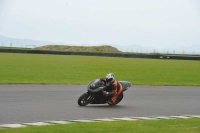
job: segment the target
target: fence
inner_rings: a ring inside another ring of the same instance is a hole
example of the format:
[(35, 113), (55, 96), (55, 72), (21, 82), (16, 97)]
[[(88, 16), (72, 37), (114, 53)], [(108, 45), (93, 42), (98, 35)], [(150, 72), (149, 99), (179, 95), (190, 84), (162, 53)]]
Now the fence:
[(67, 55), (77, 55), (94, 56), (99, 56), (114, 57), (118, 57), (135, 58), (143, 58), (160, 59), (171, 59), (188, 60), (200, 60), (200, 56), (184, 55), (180, 55), (162, 54), (154, 53), (149, 54), (129, 53), (107, 53), (89, 52), (73, 52), (55, 51), (37, 50), (30, 49), (32, 50), (24, 49), (10, 49), (0, 48), (0, 52), (13, 53), (23, 53), (40, 54), (50, 54)]

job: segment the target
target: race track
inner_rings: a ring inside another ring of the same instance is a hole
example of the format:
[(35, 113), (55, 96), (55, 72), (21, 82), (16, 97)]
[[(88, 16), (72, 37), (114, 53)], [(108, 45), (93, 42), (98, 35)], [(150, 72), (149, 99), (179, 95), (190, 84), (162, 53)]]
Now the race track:
[(186, 115), (200, 115), (200, 87), (186, 87), (154, 86), (134, 86), (134, 85), (125, 92), (124, 93), (124, 99), (117, 106), (99, 105), (91, 105), (84, 107), (78, 107), (77, 101), (80, 95), (86, 91), (86, 85), (0, 85), (0, 124), (13, 123), (35, 122), (42, 121), (61, 120), (84, 119), (108, 118), (117, 117), (121, 117), (158, 116)]

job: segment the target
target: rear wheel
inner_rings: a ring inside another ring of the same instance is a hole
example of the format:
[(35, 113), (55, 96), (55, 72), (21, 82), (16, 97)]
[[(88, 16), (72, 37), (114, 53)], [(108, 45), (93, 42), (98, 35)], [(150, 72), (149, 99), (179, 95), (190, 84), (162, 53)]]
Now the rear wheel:
[(123, 98), (123, 92), (118, 96), (117, 101), (115, 104), (115, 105), (119, 103), (119, 101), (120, 103)]
[(118, 104), (123, 98), (123, 91), (117, 98), (115, 103), (111, 102), (112, 103), (108, 102), (108, 104), (112, 106)]
[(78, 100), (78, 105), (81, 106), (85, 106), (90, 103), (89, 100), (90, 102), (90, 97), (92, 96), (87, 93), (85, 93), (81, 95)]

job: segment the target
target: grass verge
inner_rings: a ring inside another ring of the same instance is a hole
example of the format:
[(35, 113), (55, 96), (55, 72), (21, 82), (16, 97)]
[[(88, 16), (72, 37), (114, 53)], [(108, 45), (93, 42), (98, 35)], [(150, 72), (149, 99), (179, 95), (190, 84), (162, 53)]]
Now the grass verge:
[(0, 53), (0, 84), (86, 84), (95, 78), (104, 77), (107, 73), (112, 72), (115, 74), (116, 79), (121, 80), (127, 80), (136, 85), (162, 85), (185, 86), (200, 86), (200, 68), (199, 70), (200, 62), (198, 61), (174, 60), (146, 59), (127, 58), (107, 57), (85, 56), (59, 55), (25, 54)]
[(199, 133), (200, 131), (200, 119), (197, 119), (193, 118), (191, 119), (184, 119), (164, 120), (145, 120), (147, 121), (142, 120), (134, 121), (125, 121), (107, 122), (103, 122), (83, 123), (78, 123), (62, 125), (55, 125), (36, 127), (29, 127), (13, 129), (0, 129), (0, 133), (92, 133), (96, 132), (101, 133), (130, 133)]

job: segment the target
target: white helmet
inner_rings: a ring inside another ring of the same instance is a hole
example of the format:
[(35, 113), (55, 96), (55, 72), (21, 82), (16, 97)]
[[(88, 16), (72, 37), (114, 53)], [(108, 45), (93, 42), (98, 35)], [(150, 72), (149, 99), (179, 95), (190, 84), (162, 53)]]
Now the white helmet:
[(113, 81), (115, 80), (114, 75), (113, 73), (110, 73), (106, 75), (106, 86), (110, 86)]

